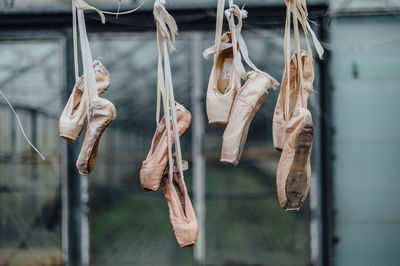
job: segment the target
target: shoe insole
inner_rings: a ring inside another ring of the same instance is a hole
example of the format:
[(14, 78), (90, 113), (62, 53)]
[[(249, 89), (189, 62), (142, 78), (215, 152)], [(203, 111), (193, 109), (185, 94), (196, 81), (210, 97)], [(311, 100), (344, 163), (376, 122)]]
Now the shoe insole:
[(79, 89), (75, 89), (74, 95), (73, 106), (73, 110), (77, 109), (77, 108), (80, 104), (82, 98), (83, 92)]
[(230, 81), (231, 72), (233, 63), (233, 58), (229, 56), (223, 59), (222, 66), (220, 69), (222, 69), (221, 73), (219, 73), (218, 78), (217, 87), (218, 91), (222, 94), (226, 94), (225, 93), (229, 85)]

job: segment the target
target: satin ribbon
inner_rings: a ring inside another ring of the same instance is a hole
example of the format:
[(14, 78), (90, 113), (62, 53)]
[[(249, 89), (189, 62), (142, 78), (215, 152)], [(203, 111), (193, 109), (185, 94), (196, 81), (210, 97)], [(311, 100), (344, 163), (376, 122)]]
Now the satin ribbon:
[[(160, 95), (162, 96), (163, 106), (167, 131), (168, 148), (169, 168), (169, 177), (172, 181), (173, 176), (174, 164), (172, 146), (172, 133), (175, 143), (175, 147), (178, 169), (184, 183), (182, 158), (176, 113), (176, 109), (184, 109), (184, 107), (180, 105), (176, 105), (173, 88), (171, 70), (170, 65), (169, 52), (175, 50), (175, 36), (178, 30), (176, 23), (173, 17), (169, 14), (165, 8), (166, 0), (155, 0), (153, 13), (156, 24), (157, 32), (158, 56), (157, 79), (157, 105), (156, 118), (157, 126), (159, 126), (160, 108)], [(171, 120), (172, 122), (173, 129), (171, 133)]]
[[(230, 8), (225, 11), (225, 15), (228, 21), (232, 39), (232, 43), (221, 43), (222, 39), (216, 37), (216, 41), (215, 45), (207, 49), (203, 52), (203, 56), (205, 59), (209, 58), (211, 54), (214, 54), (214, 62), (216, 59), (219, 51), (233, 47), (234, 64), (234, 68), (237, 74), (237, 88), (241, 88), (241, 80), (239, 79), (247, 80), (248, 74), (245, 69), (242, 63), (241, 58), (241, 54), (243, 58), (247, 65), (255, 71), (263, 74), (270, 78), (272, 87), (275, 89), (279, 84), (274, 78), (267, 73), (260, 70), (254, 64), (249, 57), (248, 49), (243, 37), (242, 38), (241, 32), (243, 23), (243, 19), (247, 18), (248, 12), (242, 8), (241, 9), (230, 0)], [(217, 15), (217, 32), (216, 36), (220, 35), (219, 30), (223, 31), (222, 30), (222, 24), (218, 19), (219, 12)], [(235, 24), (235, 16), (238, 22), (239, 23)]]
[(284, 92), (283, 92), (285, 100), (284, 106), (285, 120), (289, 121), (290, 112), (289, 108), (290, 104), (290, 76), (291, 38), (290, 29), (291, 31), (291, 16), (292, 14), (296, 51), (296, 67), (299, 72), (300, 84), (299, 96), (301, 100), (301, 106), (307, 106), (303, 101), (303, 93), (302, 89), (304, 85), (302, 64), (300, 52), (300, 41), (298, 23), (299, 22), (302, 27), (305, 37), (309, 56), (312, 56), (312, 50), (309, 44), (308, 35), (310, 33), (316, 50), (321, 60), (324, 52), (324, 51), (309, 23), (308, 18), (307, 6), (305, 0), (284, 0), (287, 7), (285, 27), (284, 44), (285, 69), (287, 76), (287, 84)]
[(85, 24), (85, 20), (83, 10), (78, 9), (77, 16), (78, 14), (78, 23), (80, 39), (81, 52), (82, 56), (84, 84), (84, 91), (87, 102), (86, 100), (87, 105), (88, 119), (91, 119), (90, 113), (90, 107), (94, 98), (98, 96), (98, 94), (95, 77), (94, 72), (93, 64), (93, 60), (89, 43)]
[(216, 23), (215, 42), (214, 48), (215, 46), (214, 55), (214, 63), (215, 65), (218, 55), (221, 44), (221, 40), (223, 24), (223, 16), (224, 10), (225, 0), (218, 0), (217, 6)]
[(81, 11), (88, 10), (93, 10), (99, 14), (102, 23), (105, 24), (105, 15), (103, 14), (116, 15), (123, 15), (135, 12), (136, 11), (140, 8), (142, 7), (146, 0), (142, 0), (142, 2), (135, 8), (134, 9), (122, 12), (119, 12), (119, 7), (117, 12), (113, 12), (103, 11), (90, 5), (84, 0), (72, 0), (72, 6), (73, 28), (73, 39), (74, 57), (75, 79), (77, 83), (79, 79), (78, 54), (77, 35), (77, 28), (76, 9), (83, 10)]

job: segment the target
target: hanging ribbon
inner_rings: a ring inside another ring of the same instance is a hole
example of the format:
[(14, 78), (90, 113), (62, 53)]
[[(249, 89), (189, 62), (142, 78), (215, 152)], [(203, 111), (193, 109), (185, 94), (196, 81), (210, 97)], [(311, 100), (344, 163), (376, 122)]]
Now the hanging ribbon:
[[(318, 40), (308, 21), (308, 15), (306, 1), (304, 0), (284, 0), (287, 7), (285, 27), (284, 44), (285, 69), (287, 76), (287, 84), (282, 93), (284, 94), (284, 104), (285, 121), (289, 121), (290, 112), (289, 108), (290, 104), (290, 69), (291, 45), (290, 47), (291, 40), (291, 36), (290, 32), (291, 28), (291, 14), (292, 16), (296, 49), (296, 67), (299, 71), (300, 87), (303, 88), (303, 83), (304, 85), (302, 64), (300, 52), (300, 39), (298, 25), (299, 21), (301, 26), (302, 26), (306, 41), (307, 48), (309, 56), (312, 56), (312, 51), (308, 39), (308, 34), (310, 33), (316, 50), (321, 60), (324, 52), (324, 51), (322, 46)], [(302, 95), (303, 93), (301, 89), (299, 91), (299, 97), (301, 97), (301, 106), (305, 106)]]
[(113, 12), (103, 11), (90, 5), (84, 0), (72, 0), (72, 6), (73, 28), (73, 38), (74, 58), (75, 78), (75, 82), (78, 82), (79, 78), (78, 56), (77, 37), (77, 28), (76, 9), (83, 10), (81, 11), (88, 10), (92, 10), (96, 11), (99, 15), (103, 24), (105, 24), (105, 15), (103, 14), (116, 15), (123, 15), (132, 13), (136, 11), (142, 7), (146, 0), (142, 0), (142, 2), (135, 8), (134, 9), (122, 12), (119, 12), (119, 6), (117, 12)]
[[(79, 78), (78, 59), (77, 35), (76, 14), (78, 17), (78, 24), (83, 68), (84, 91), (84, 95), (88, 101), (86, 101), (87, 107), (87, 116), (90, 120), (90, 108), (92, 101), (98, 94), (95, 77), (94, 75), (93, 60), (89, 43), (86, 30), (84, 14), (84, 10), (93, 10), (97, 12), (100, 16), (103, 24), (105, 23), (105, 17), (103, 13), (98, 9), (89, 5), (83, 0), (72, 0), (73, 18), (73, 34), (74, 52), (74, 56), (75, 76), (76, 82)], [(75, 10), (78, 9), (78, 12)]]
[(215, 46), (214, 55), (214, 64), (215, 64), (217, 59), (221, 44), (221, 40), (223, 24), (223, 16), (224, 10), (225, 0), (218, 0), (217, 6), (216, 23), (215, 42), (214, 48)]
[(105, 11), (101, 10), (90, 5), (84, 0), (72, 0), (75, 2), (75, 6), (79, 9), (84, 10), (93, 10), (97, 12), (101, 17), (102, 22), (103, 24), (105, 23), (105, 19), (104, 14), (112, 15), (116, 15), (116, 16), (120, 15), (124, 15), (132, 13), (136, 11), (142, 7), (146, 0), (142, 0), (138, 6), (131, 10), (126, 11), (122, 12), (119, 12), (120, 6), (120, 2), (119, 4), (117, 12), (113, 12)]
[[(255, 71), (261, 73), (265, 75), (271, 79), (272, 86), (275, 90), (279, 83), (275, 79), (268, 74), (258, 69), (249, 57), (248, 49), (243, 37), (242, 38), (241, 32), (243, 23), (243, 19), (247, 18), (248, 11), (241, 9), (230, 0), (230, 8), (225, 11), (225, 15), (228, 21), (231, 35), (232, 39), (232, 43), (221, 43), (221, 38), (217, 38), (220, 34), (216, 34), (216, 41), (215, 45), (207, 49), (203, 52), (203, 56), (205, 59), (209, 58), (211, 54), (214, 54), (214, 60), (216, 60), (217, 55), (219, 51), (233, 47), (234, 67), (237, 74), (237, 88), (241, 87), (240, 83), (241, 83), (240, 79), (247, 80), (248, 74), (245, 69), (242, 63), (241, 58), (241, 54), (243, 58), (247, 65)], [(222, 24), (219, 24), (218, 17), (217, 13), (217, 30), (220, 29), (222, 30)], [(238, 22), (239, 23), (235, 24), (235, 16)]]
[(91, 119), (90, 113), (90, 107), (94, 98), (98, 96), (98, 93), (94, 74), (93, 61), (89, 43), (86, 30), (84, 15), (83, 10), (78, 9), (77, 16), (78, 14), (78, 23), (80, 39), (83, 68), (84, 93), (87, 100), (86, 103), (87, 105), (88, 119)]
[[(176, 112), (176, 108), (180, 109), (185, 108), (180, 105), (176, 105), (173, 88), (171, 70), (170, 65), (169, 52), (175, 50), (175, 36), (178, 30), (176, 23), (173, 17), (169, 14), (165, 8), (166, 0), (155, 0), (153, 13), (156, 24), (157, 33), (158, 55), (157, 82), (157, 115), (156, 113), (157, 127), (159, 124), (160, 102), (160, 95), (162, 96), (167, 132), (168, 147), (169, 169), (169, 178), (173, 179), (174, 162), (172, 154), (172, 133), (174, 138), (178, 169), (184, 183), (183, 167), (182, 162), (182, 158)], [(171, 120), (172, 122), (172, 126), (173, 132), (171, 132)]]

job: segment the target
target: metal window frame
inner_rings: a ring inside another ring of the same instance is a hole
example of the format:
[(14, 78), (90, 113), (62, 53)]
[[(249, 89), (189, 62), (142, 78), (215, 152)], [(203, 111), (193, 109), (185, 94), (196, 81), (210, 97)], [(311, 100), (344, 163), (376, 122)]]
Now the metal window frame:
[[(319, 76), (321, 90), (319, 99), (319, 103), (322, 115), (320, 117), (321, 133), (318, 137), (321, 144), (321, 155), (319, 159), (320, 174), (317, 189), (318, 207), (316, 216), (319, 224), (318, 265), (332, 265), (332, 210), (331, 201), (332, 195), (331, 182), (332, 178), (331, 155), (331, 127), (330, 94), (327, 88), (330, 88), (328, 72), (329, 52), (326, 50), (325, 61), (318, 61), (320, 69)], [(65, 69), (66, 82), (65, 97), (69, 96), (75, 83), (73, 56), (71, 10), (55, 9), (6, 9), (0, 10), (2, 21), (0, 25), (0, 36), (8, 36), (8, 32), (15, 36), (20, 36), (25, 32), (38, 32), (46, 30), (56, 31), (64, 35), (66, 42)], [(75, 169), (75, 158), (79, 151), (79, 144), (69, 141), (66, 145), (66, 171), (67, 201), (64, 206), (68, 207), (67, 228), (68, 228), (66, 265), (78, 266), (83, 265), (82, 242), (82, 226), (84, 207), (82, 196), (82, 178)], [(114, 32), (155, 32), (155, 26), (151, 10), (144, 9), (128, 15), (121, 16), (117, 19), (112, 16), (107, 16), (105, 25), (100, 24), (100, 19), (96, 13), (88, 11), (86, 15), (86, 23), (89, 33)], [(186, 8), (169, 10), (179, 26), (179, 30), (191, 32), (200, 31), (213, 31), (215, 27), (215, 8), (200, 7), (195, 9)], [(245, 9), (251, 14), (244, 25), (244, 30), (253, 28), (261, 29), (282, 28), (284, 25), (286, 10), (285, 6), (252, 6)], [(328, 40), (328, 18), (324, 16), (329, 7), (324, 4), (308, 6), (310, 18), (318, 22), (320, 26), (319, 31), (320, 40), (324, 41)]]

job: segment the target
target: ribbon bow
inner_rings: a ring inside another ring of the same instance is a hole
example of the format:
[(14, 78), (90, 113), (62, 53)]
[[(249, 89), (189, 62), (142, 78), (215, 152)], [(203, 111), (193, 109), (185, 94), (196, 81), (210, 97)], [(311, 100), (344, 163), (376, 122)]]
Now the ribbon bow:
[(161, 35), (162, 40), (166, 40), (167, 42), (169, 52), (170, 51), (174, 51), (175, 49), (174, 44), (175, 46), (175, 35), (177, 35), (178, 30), (177, 25), (174, 19), (168, 12), (165, 7), (165, 0), (156, 0), (154, 5), (153, 14), (156, 23), (157, 29), (157, 33)]

